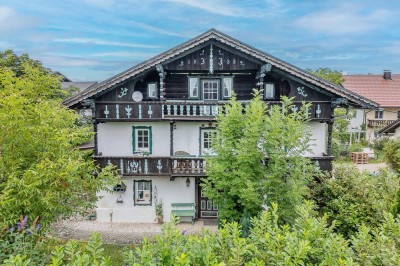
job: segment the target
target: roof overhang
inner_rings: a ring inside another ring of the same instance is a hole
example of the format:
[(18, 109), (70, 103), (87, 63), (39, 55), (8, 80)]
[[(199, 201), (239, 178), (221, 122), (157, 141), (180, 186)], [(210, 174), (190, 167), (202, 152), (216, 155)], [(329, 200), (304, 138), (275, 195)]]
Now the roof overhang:
[(286, 72), (293, 76), (301, 79), (312, 85), (325, 90), (337, 96), (337, 98), (345, 98), (350, 105), (361, 108), (372, 109), (378, 108), (378, 104), (362, 96), (348, 90), (342, 86), (335, 85), (306, 71), (250, 46), (242, 42), (214, 29), (208, 31), (188, 41), (164, 52), (127, 70), (89, 88), (67, 99), (63, 103), (68, 107), (73, 107), (78, 105), (80, 101), (93, 97), (115, 86), (124, 82), (128, 79), (138, 76), (142, 73), (155, 68), (157, 65), (162, 64), (173, 58), (181, 55), (198, 46), (210, 41), (214, 40), (239, 51), (263, 62), (271, 64), (273, 68)]

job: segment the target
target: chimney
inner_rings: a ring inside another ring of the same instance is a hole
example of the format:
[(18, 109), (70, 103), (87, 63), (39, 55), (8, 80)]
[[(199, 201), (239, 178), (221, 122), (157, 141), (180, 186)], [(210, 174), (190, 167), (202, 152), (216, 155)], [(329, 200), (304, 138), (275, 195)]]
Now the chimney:
[(384, 70), (383, 73), (383, 78), (386, 80), (391, 80), (391, 71), (389, 70)]

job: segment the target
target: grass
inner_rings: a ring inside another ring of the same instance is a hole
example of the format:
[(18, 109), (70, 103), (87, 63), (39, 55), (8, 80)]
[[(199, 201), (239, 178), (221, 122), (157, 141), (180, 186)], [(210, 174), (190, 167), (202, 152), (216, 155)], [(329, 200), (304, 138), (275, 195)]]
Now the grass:
[(104, 256), (108, 256), (111, 258), (112, 264), (113, 265), (120, 266), (124, 265), (123, 254), (124, 249), (125, 251), (125, 247), (128, 245), (120, 245), (108, 244), (104, 244), (103, 243), (102, 248), (104, 248), (104, 253), (103, 251)]

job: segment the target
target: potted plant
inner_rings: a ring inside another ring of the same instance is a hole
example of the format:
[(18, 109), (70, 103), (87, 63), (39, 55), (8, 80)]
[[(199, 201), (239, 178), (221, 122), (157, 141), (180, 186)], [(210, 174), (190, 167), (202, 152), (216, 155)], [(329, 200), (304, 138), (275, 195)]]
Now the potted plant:
[(156, 219), (158, 224), (163, 224), (163, 202), (161, 201), (155, 204), (155, 209)]

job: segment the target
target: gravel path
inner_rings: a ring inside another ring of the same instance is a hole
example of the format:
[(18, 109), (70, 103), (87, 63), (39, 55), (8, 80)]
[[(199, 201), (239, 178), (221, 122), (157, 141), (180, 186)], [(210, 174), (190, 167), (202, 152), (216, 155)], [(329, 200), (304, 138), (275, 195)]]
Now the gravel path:
[[(157, 224), (145, 224), (123, 223), (109, 223), (93, 221), (85, 221), (63, 220), (52, 225), (52, 230), (50, 231), (50, 235), (67, 240), (71, 239), (87, 241), (93, 232), (97, 232), (101, 234), (103, 239), (103, 243), (112, 244), (140, 244), (144, 237), (151, 238), (161, 233), (161, 225)], [(217, 226), (204, 225), (203, 221), (198, 221), (194, 224), (188, 223), (181, 223), (176, 226), (181, 231), (186, 230), (186, 234), (193, 234), (200, 233), (203, 229), (213, 231), (217, 231)]]
[(372, 163), (370, 164), (355, 164), (358, 169), (364, 171), (362, 170), (366, 170), (370, 172), (375, 172), (377, 171), (381, 168), (383, 168), (387, 166), (385, 163)]

